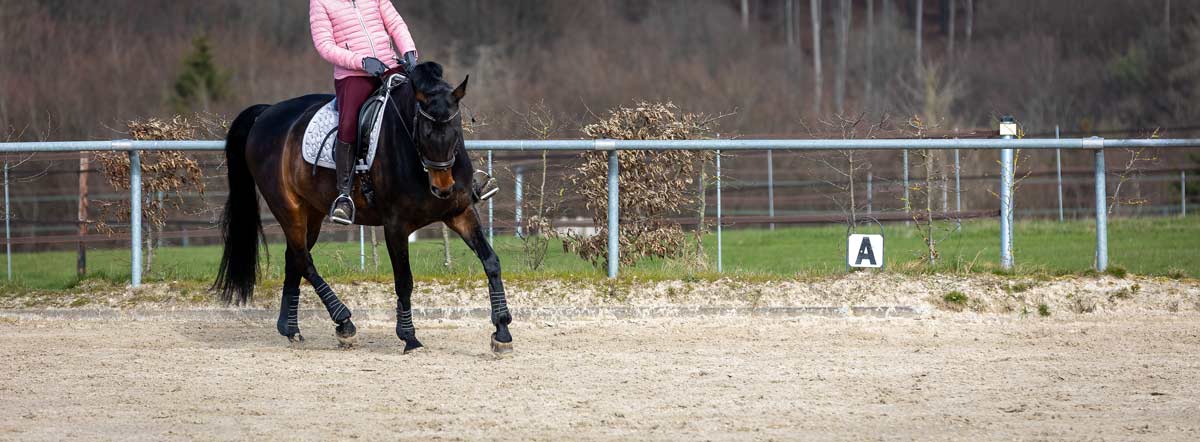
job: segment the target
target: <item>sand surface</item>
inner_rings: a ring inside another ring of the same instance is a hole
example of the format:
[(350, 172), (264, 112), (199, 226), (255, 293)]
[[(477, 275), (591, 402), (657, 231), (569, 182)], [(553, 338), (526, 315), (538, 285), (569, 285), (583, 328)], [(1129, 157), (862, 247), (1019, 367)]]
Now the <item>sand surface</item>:
[(309, 340), (301, 347), (290, 347), (266, 320), (165, 315), (135, 320), (98, 316), (85, 319), (28, 314), (0, 316), (0, 440), (679, 440), (1048, 440), (1199, 440), (1200, 431), (1200, 315), (1188, 311), (1177, 313), (1057, 315), (1050, 317), (943, 313), (914, 318), (773, 318), (744, 316), (626, 319), (519, 320), (513, 327), (517, 351), (511, 358), (494, 359), (486, 344), (490, 328), (484, 319), (418, 320), (419, 333), (428, 349), (404, 356), (388, 321), (363, 320), (358, 349), (338, 350), (329, 321), (306, 320), (302, 325)]

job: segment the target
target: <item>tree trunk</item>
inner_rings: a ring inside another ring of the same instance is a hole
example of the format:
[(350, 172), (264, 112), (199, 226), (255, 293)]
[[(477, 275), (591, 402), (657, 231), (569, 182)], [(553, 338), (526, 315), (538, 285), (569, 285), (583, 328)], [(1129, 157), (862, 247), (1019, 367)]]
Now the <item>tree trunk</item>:
[(373, 263), (375, 272), (379, 272), (379, 259), (378, 246), (377, 227), (371, 227), (371, 233), (372, 255)]
[(933, 232), (933, 225), (932, 212), (934, 196), (934, 192), (932, 187), (934, 178), (933, 165), (934, 158), (931, 150), (926, 149), (924, 152), (925, 170), (925, 213), (926, 217), (925, 222), (925, 232), (928, 255), (930, 265), (936, 265), (937, 260), (936, 243)]
[[(1166, 0), (1164, 11), (1164, 42), (1165, 66), (1170, 70), (1171, 62), (1171, 49), (1172, 45), (1171, 22), (1171, 0)], [(1174, 95), (1172, 75), (1168, 74), (1166, 77), (1166, 82), (1167, 95), (1169, 102)]]
[(79, 189), (78, 204), (78, 231), (80, 239), (77, 245), (77, 276), (82, 278), (87, 274), (86, 254), (86, 246), (84, 240), (88, 232), (87, 220), (88, 216), (88, 180), (89, 158), (87, 152), (81, 152), (79, 167), (80, 172), (78, 185)]
[(866, 68), (866, 74), (864, 84), (864, 93), (863, 100), (865, 104), (865, 108), (869, 111), (873, 105), (874, 56), (875, 35), (874, 10), (874, 0), (867, 0), (867, 8), (866, 51), (866, 56), (865, 60)]
[(749, 0), (741, 0), (741, 22), (743, 31), (748, 31), (750, 22), (750, 11)]
[(443, 241), (444, 255), (444, 265), (446, 269), (450, 269), (452, 266), (452, 257), (450, 247), (450, 238), (449, 229), (444, 223), (441, 228), (441, 232)]
[(956, 22), (957, 0), (949, 0), (949, 31), (948, 29), (949, 36), (947, 60), (953, 61), (955, 53), (956, 35)]
[(923, 34), (924, 12), (923, 6), (924, 0), (916, 0), (915, 23), (915, 63), (918, 70), (920, 70), (923, 63)]
[(813, 53), (814, 75), (814, 91), (813, 96), (814, 104), (813, 111), (815, 116), (820, 116), (822, 109), (822, 91), (823, 81), (821, 47), (821, 17), (820, 4), (821, 0), (810, 0), (811, 10), (811, 18), (813, 34)]
[(848, 49), (850, 25), (852, 18), (851, 0), (840, 0), (838, 14), (838, 48), (835, 84), (835, 102), (838, 115), (844, 114), (846, 83)]
[(967, 51), (970, 52), (972, 40), (974, 23), (974, 0), (966, 0), (966, 13), (965, 36), (967, 47)]
[(795, 45), (796, 30), (795, 19), (795, 0), (786, 0), (785, 3), (786, 42), (789, 49), (793, 48)]

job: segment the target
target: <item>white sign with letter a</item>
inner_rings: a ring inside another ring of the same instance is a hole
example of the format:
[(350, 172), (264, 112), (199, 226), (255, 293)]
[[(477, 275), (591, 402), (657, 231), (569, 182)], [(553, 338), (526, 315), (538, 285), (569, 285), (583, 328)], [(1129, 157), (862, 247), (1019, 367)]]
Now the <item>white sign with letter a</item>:
[(879, 268), (883, 267), (884, 247), (884, 237), (881, 235), (873, 235), (853, 234), (849, 236), (847, 251), (848, 249), (848, 264), (851, 267), (866, 268)]

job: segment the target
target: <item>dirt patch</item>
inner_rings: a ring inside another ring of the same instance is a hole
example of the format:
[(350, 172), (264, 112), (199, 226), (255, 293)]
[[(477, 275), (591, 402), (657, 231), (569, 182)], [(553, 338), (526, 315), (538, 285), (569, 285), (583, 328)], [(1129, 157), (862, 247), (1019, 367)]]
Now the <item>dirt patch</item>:
[(275, 333), (272, 321), (87, 321), (0, 319), (0, 440), (85, 440), (347, 440), (604, 440), (937, 439), (970, 440), (1055, 439), (1126, 439), (1196, 440), (1200, 435), (1200, 364), (1200, 314), (1131, 317), (1093, 313), (1082, 319), (956, 315), (938, 319), (716, 318), (519, 322), (513, 326), (518, 351), (512, 358), (495, 360), (486, 349), (487, 321), (418, 321), (427, 351), (404, 356), (388, 322), (363, 322), (359, 349), (339, 351), (328, 324), (312, 324), (306, 346), (292, 349)]
[[(837, 277), (802, 280), (757, 281), (726, 279), (714, 281), (585, 281), (551, 280), (508, 283), (509, 302), (513, 307), (651, 307), (679, 305), (742, 308), (810, 306), (849, 308), (903, 306), (921, 311), (1050, 315), (1107, 313), (1200, 312), (1200, 281), (1149, 277), (1009, 277), (986, 274), (909, 276), (900, 274), (860, 272)], [(216, 307), (213, 297), (203, 288), (174, 283), (149, 285), (136, 291), (102, 286), (81, 287), (75, 293), (61, 292), (0, 295), (0, 308), (152, 308), (156, 309)], [(413, 296), (415, 307), (486, 307), (487, 291), (484, 280), (473, 281), (419, 282)], [(333, 284), (340, 297), (352, 308), (386, 311), (396, 308), (392, 284), (369, 283)], [(259, 289), (254, 305), (271, 310), (278, 305), (277, 288)], [(320, 309), (317, 297), (305, 285), (302, 308)]]

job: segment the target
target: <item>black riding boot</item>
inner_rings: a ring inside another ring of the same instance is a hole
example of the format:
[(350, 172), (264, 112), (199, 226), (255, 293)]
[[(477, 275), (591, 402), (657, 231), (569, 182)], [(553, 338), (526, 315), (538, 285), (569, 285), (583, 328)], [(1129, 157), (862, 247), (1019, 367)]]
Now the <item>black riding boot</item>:
[(499, 192), (499, 188), (494, 178), (482, 170), (476, 170), (473, 175), (473, 184), (472, 188), (473, 194), (473, 198), (475, 202), (486, 201)]
[(334, 157), (337, 179), (337, 188), (340, 194), (334, 202), (330, 212), (330, 218), (333, 222), (344, 225), (354, 224), (355, 212), (354, 203), (350, 196), (353, 189), (353, 170), (355, 159), (351, 144), (338, 141), (335, 146)]

